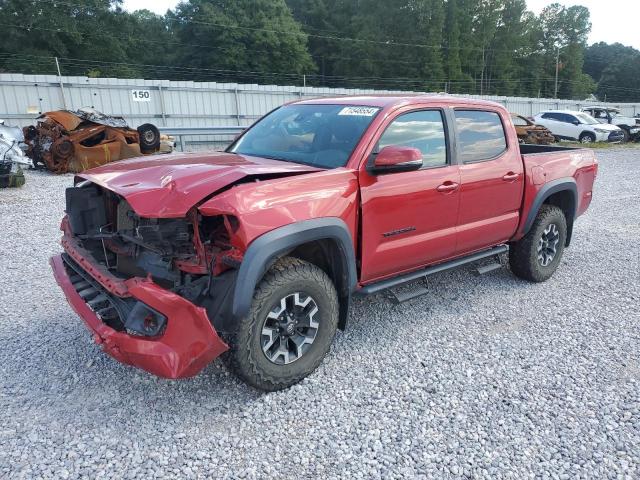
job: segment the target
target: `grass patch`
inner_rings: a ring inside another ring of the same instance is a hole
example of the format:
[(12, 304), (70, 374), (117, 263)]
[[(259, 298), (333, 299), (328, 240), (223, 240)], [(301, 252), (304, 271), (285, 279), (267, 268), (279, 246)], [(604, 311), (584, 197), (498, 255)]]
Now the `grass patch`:
[(586, 144), (582, 144), (578, 142), (560, 142), (553, 145), (572, 147), (581, 148), (587, 148), (603, 150), (610, 149), (640, 149), (640, 143), (633, 142), (625, 143), (613, 143), (601, 142)]

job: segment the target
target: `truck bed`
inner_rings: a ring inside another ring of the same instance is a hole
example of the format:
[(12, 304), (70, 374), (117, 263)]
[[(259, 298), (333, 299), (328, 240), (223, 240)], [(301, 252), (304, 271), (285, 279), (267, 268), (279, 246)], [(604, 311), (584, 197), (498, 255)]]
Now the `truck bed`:
[(520, 148), (525, 174), (524, 196), (522, 210), (521, 220), (516, 238), (521, 236), (527, 225), (528, 213), (537, 210), (533, 205), (539, 192), (546, 190), (552, 193), (556, 185), (569, 182), (575, 184), (576, 201), (574, 206), (575, 218), (584, 213), (588, 207), (591, 201), (593, 185), (597, 172), (597, 163), (593, 150), (584, 148), (522, 144)]

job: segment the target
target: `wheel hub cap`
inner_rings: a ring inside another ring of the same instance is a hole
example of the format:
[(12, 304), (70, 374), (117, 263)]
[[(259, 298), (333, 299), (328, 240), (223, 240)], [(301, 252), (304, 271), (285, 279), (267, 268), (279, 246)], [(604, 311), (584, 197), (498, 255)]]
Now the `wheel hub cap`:
[(261, 344), (263, 353), (274, 364), (283, 365), (291, 363), (302, 357), (310, 348), (314, 342), (319, 328), (319, 324), (316, 318), (318, 311), (318, 307), (314, 299), (310, 296), (300, 292), (296, 292), (286, 296), (276, 303), (268, 314), (264, 321), (261, 333)]
[(539, 240), (537, 248), (537, 258), (541, 266), (546, 267), (553, 261), (557, 253), (557, 248), (560, 238), (559, 230), (556, 225), (552, 223), (545, 228)]

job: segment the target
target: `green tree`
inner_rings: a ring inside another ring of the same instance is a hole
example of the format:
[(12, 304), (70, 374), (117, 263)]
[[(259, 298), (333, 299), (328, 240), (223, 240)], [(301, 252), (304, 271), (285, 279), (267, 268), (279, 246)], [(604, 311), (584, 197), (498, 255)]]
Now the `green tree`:
[(544, 59), (542, 75), (547, 75), (547, 80), (543, 83), (544, 89), (544, 96), (555, 96), (555, 76), (556, 64), (558, 64), (559, 75), (558, 96), (564, 98), (583, 98), (595, 90), (595, 84), (592, 79), (583, 73), (582, 69), (584, 61), (583, 54), (588, 34), (591, 28), (589, 11), (585, 7), (575, 6), (567, 8), (557, 4), (552, 4), (544, 9), (540, 16), (540, 47)]
[(618, 43), (610, 45), (602, 42), (590, 46), (586, 51), (584, 71), (598, 82), (597, 95), (602, 99), (619, 102), (631, 102), (640, 101), (640, 89), (636, 87), (640, 72), (640, 51)]
[(187, 3), (180, 3), (168, 20), (176, 37), (182, 44), (178, 60), (179, 66), (204, 69), (199, 73), (194, 70), (193, 79), (205, 80), (209, 77), (256, 83), (261, 82), (300, 83), (303, 74), (314, 72), (316, 68), (306, 48), (307, 37), (294, 19), (284, 0), (235, 0), (231, 2), (220, 0), (192, 0)]
[(59, 57), (63, 73), (69, 75), (82, 75), (90, 73), (94, 75), (131, 77), (139, 75), (141, 71), (131, 61), (137, 58), (130, 56), (131, 45), (139, 42), (127, 33), (126, 25), (128, 18), (136, 18), (121, 9), (121, 0), (85, 0), (81, 3), (59, 3), (49, 0), (0, 0), (0, 13), (8, 25), (4, 40), (0, 46), (0, 70), (52, 74), (57, 71), (53, 57)]

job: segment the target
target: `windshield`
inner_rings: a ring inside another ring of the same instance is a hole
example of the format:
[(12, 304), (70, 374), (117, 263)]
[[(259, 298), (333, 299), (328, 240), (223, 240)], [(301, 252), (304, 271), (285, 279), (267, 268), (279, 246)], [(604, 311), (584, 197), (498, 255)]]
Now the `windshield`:
[(601, 123), (596, 120), (596, 119), (589, 115), (584, 113), (580, 113), (575, 115), (580, 121), (582, 124), (593, 125)]
[(229, 147), (228, 152), (306, 164), (322, 168), (333, 168), (345, 166), (347, 161), (364, 132), (380, 109), (376, 107), (363, 106), (295, 104), (282, 107), (265, 116), (233, 144)]

